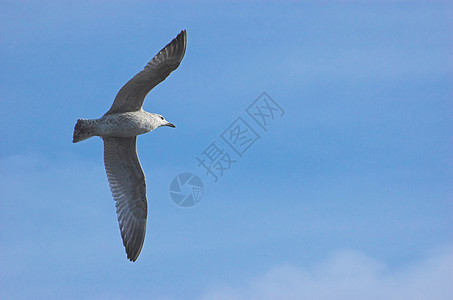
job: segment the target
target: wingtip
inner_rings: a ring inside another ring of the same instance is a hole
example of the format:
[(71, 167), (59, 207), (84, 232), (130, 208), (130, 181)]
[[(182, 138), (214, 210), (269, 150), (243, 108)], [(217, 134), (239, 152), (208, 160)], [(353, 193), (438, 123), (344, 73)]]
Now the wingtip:
[(178, 39), (182, 38), (184, 41), (184, 46), (186, 45), (187, 41), (187, 34), (186, 29), (184, 29), (177, 35), (176, 39)]
[(126, 231), (123, 231), (120, 226), (123, 243), (127, 257), (131, 262), (135, 262), (138, 258), (139, 257), (143, 247), (144, 243), (146, 229), (146, 225), (145, 223), (145, 227), (140, 229), (140, 226), (133, 229), (131, 235), (126, 235)]
[(128, 259), (132, 262), (136, 262), (136, 261), (138, 257), (139, 256), (135, 257), (128, 257)]
[(132, 262), (136, 262), (136, 261), (140, 255), (142, 247), (141, 249), (141, 247), (138, 249), (132, 249), (126, 248), (126, 250), (127, 258)]
[(176, 51), (179, 51), (180, 59), (181, 62), (185, 54), (187, 45), (187, 34), (186, 29), (183, 29), (176, 37), (172, 42), (174, 42), (180, 46), (178, 50)]
[(128, 259), (132, 262), (136, 262), (136, 261), (138, 258), (141, 251), (141, 249), (137, 251), (132, 249), (130, 249), (127, 247), (126, 246), (126, 251), (127, 259)]

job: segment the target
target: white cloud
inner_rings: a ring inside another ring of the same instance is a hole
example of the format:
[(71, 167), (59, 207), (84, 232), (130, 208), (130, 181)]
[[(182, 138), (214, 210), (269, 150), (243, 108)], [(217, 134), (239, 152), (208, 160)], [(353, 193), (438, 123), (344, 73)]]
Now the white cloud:
[(206, 292), (202, 299), (220, 300), (225, 299), (354, 299), (453, 299), (453, 252), (451, 247), (444, 251), (437, 253), (426, 259), (417, 262), (403, 268), (393, 268), (357, 252), (349, 251), (338, 253), (311, 268), (306, 268), (290, 265), (281, 265), (273, 267), (264, 274), (250, 280), (241, 286), (221, 286), (213, 287)]

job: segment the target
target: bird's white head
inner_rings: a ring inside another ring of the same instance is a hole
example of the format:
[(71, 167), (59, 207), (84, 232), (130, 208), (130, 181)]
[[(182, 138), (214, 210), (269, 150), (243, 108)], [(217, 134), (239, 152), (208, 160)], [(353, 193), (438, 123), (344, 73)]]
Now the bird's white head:
[(166, 120), (165, 119), (162, 115), (156, 114), (155, 115), (156, 117), (157, 127), (166, 126), (174, 128), (176, 128), (176, 126), (175, 125), (171, 123)]

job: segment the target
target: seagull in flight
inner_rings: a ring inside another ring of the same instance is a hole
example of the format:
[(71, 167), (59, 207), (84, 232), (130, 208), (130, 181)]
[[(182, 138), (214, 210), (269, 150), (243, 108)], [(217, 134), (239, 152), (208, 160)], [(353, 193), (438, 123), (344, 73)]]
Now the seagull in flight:
[(145, 68), (126, 83), (119, 91), (110, 109), (100, 119), (78, 119), (74, 129), (73, 144), (95, 136), (102, 137), (104, 144), (104, 164), (111, 192), (116, 203), (116, 211), (124, 247), (129, 260), (136, 261), (141, 251), (145, 238), (147, 214), (147, 205), (145, 177), (138, 158), (136, 148), (136, 139), (138, 135), (146, 133), (162, 126), (175, 127), (175, 125), (169, 122), (160, 114), (145, 112), (142, 107), (145, 98), (152, 89), (165, 79), (180, 65), (185, 53), (187, 41), (186, 31), (184, 29), (148, 63)]

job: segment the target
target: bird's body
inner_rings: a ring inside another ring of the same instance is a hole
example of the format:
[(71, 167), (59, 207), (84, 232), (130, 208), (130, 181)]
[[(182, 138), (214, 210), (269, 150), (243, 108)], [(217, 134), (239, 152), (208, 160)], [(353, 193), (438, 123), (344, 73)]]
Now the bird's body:
[(128, 258), (133, 262), (137, 259), (143, 246), (146, 229), (147, 209), (146, 187), (145, 178), (136, 151), (136, 137), (162, 126), (175, 127), (172, 123), (168, 122), (161, 115), (144, 111), (142, 107), (145, 98), (149, 91), (161, 82), (174, 70), (178, 67), (184, 56), (187, 42), (186, 32), (184, 29), (146, 65), (144, 69), (136, 75), (121, 88), (108, 112), (98, 119), (78, 119), (74, 129), (73, 142), (76, 143), (94, 136), (100, 136), (104, 143), (104, 161), (106, 172), (113, 197), (116, 202), (116, 210), (121, 234)]
[(81, 118), (77, 121), (91, 126), (90, 132), (92, 136), (109, 137), (132, 137), (149, 132), (161, 126), (171, 126), (173, 125), (168, 125), (162, 120), (158, 114), (150, 113), (140, 109), (140, 110), (132, 112), (117, 113), (105, 115), (98, 119), (92, 119), (86, 120)]

